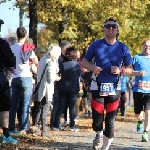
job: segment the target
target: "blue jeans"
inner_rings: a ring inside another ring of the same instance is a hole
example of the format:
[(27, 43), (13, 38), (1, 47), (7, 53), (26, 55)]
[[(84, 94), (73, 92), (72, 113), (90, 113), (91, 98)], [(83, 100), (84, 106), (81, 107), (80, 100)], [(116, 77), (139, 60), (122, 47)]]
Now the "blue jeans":
[(59, 91), (59, 103), (56, 115), (54, 126), (55, 128), (59, 128), (60, 119), (62, 112), (63, 112), (67, 102), (68, 102), (69, 111), (70, 121), (70, 127), (73, 128), (75, 127), (75, 122), (74, 120), (76, 116), (75, 109), (75, 103), (77, 99), (78, 93), (78, 91)]
[(30, 77), (18, 77), (13, 79), (12, 80), (12, 98), (11, 107), (9, 113), (10, 113), (9, 118), (9, 129), (10, 131), (14, 131), (15, 129), (15, 121), (17, 109), (19, 105), (19, 102), (21, 99), (22, 103), (22, 111), (20, 115), (19, 131), (20, 130), (26, 130), (28, 128), (29, 116), (29, 111), (30, 103), (32, 92), (32, 78)]

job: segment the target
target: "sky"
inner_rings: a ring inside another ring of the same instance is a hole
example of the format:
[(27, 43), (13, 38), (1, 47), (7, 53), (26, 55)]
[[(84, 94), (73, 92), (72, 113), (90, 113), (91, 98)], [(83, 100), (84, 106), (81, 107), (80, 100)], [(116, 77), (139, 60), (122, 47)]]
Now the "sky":
[[(4, 36), (8, 35), (8, 30), (10, 29), (15, 33), (17, 28), (19, 27), (19, 9), (17, 8), (16, 7), (14, 11), (12, 8), (13, 4), (13, 2), (16, 0), (11, 0), (11, 2), (8, 2), (0, 4), (0, 20), (1, 18), (4, 22), (4, 23), (1, 28), (1, 32), (0, 33), (1, 37), (6, 37)], [(28, 19), (24, 17), (23, 24), (23, 25), (27, 30), (28, 32), (29, 28), (29, 19)], [(9, 9), (10, 7), (11, 9)]]

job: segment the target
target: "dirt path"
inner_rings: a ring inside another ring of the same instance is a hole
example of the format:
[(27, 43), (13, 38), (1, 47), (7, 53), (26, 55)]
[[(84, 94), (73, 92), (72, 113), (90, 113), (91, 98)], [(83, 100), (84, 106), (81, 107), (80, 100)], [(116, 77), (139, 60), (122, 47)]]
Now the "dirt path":
[[(95, 136), (95, 134), (92, 129), (91, 127), (92, 121), (90, 117), (88, 118), (81, 118), (77, 120), (77, 126), (80, 130), (80, 132), (60, 131), (50, 131), (51, 137), (51, 138), (47, 140), (40, 137), (34, 137), (30, 134), (22, 136), (18, 136), (16, 137), (19, 141), (18, 150), (92, 150), (92, 142)], [(142, 134), (140, 134), (136, 133), (136, 120), (135, 120), (133, 112), (128, 112), (126, 117), (117, 116), (115, 124), (115, 137), (111, 147), (110, 150), (150, 150), (150, 142), (141, 142), (141, 138)], [(12, 150), (16, 148), (11, 146), (10, 147), (6, 146), (1, 150)]]

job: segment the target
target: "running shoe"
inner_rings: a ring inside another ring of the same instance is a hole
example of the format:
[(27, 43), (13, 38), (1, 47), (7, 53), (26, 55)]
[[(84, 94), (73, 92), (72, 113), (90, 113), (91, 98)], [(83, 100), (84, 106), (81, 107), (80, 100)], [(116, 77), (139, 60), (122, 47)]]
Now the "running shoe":
[(143, 131), (142, 138), (142, 142), (148, 142), (148, 133), (144, 132)]
[(137, 132), (140, 133), (143, 131), (143, 123), (138, 123), (137, 126)]
[(102, 147), (102, 142), (103, 144), (102, 139), (103, 138), (95, 138), (93, 141), (93, 149), (96, 150), (100, 150)]

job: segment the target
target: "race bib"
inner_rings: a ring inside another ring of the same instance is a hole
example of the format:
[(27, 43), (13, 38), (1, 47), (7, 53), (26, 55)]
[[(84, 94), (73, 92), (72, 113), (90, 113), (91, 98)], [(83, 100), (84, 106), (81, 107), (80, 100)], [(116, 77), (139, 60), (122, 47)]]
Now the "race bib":
[(138, 87), (139, 89), (146, 90), (150, 90), (150, 81), (143, 81), (139, 80)]
[(114, 83), (101, 83), (99, 91), (100, 96), (104, 96), (113, 95), (117, 94), (115, 92)]

